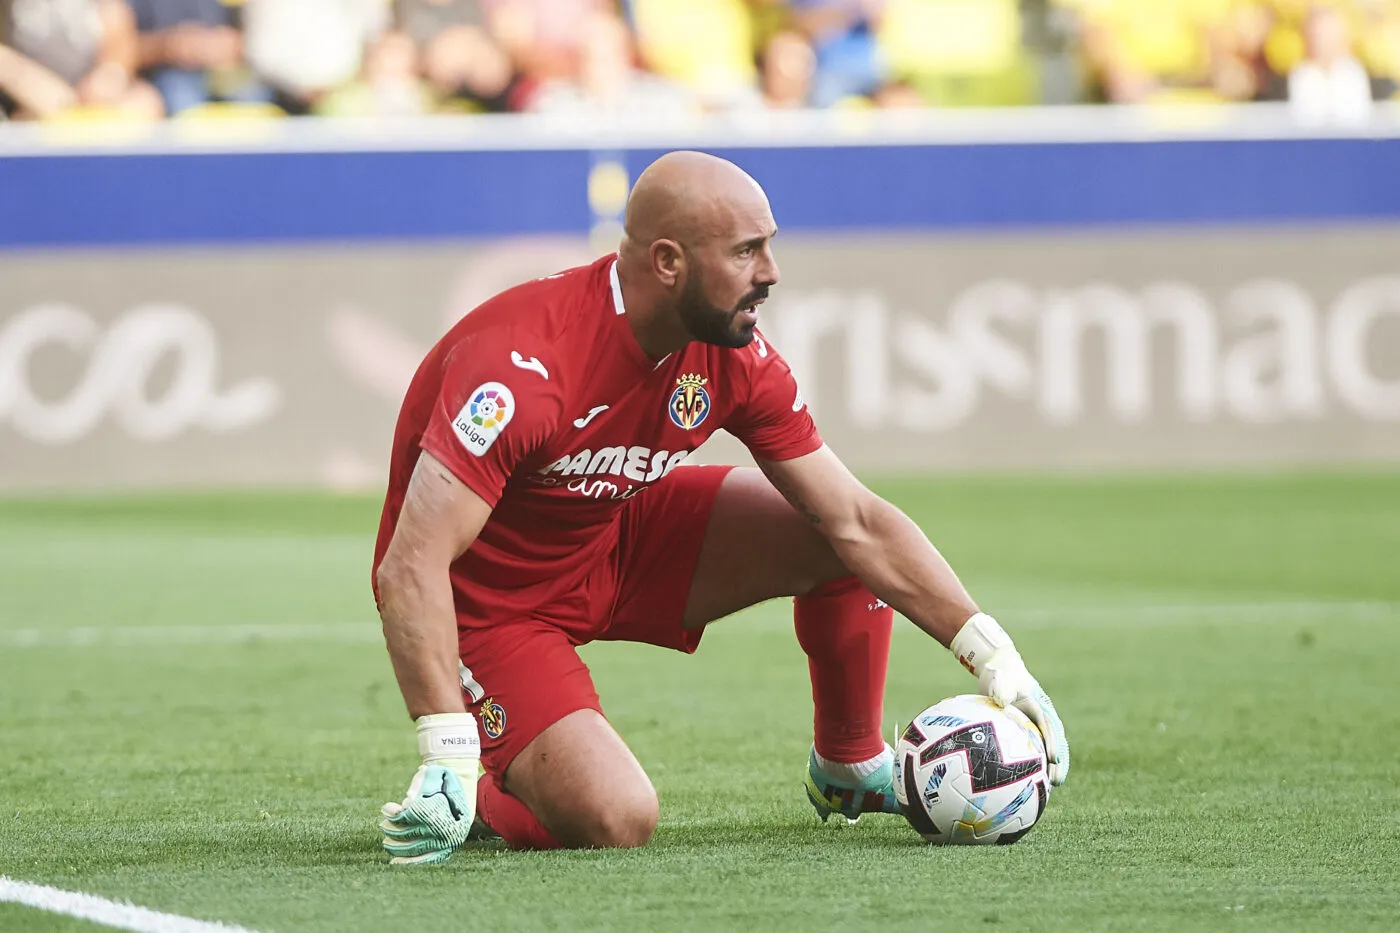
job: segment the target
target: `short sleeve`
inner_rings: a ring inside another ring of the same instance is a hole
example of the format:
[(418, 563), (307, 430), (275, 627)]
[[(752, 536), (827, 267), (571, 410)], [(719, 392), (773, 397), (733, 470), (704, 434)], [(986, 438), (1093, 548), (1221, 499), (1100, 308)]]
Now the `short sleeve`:
[(789, 365), (759, 334), (745, 352), (751, 353), (749, 375), (750, 389), (746, 404), (733, 412), (725, 426), (728, 431), (740, 439), (756, 459), (774, 461), (793, 459), (818, 450), (823, 443)]
[(494, 508), (515, 469), (548, 439), (561, 409), (544, 363), (531, 356), (532, 368), (513, 363), (510, 349), (483, 335), (457, 345), (445, 358), (440, 389), (420, 442), (420, 447), (442, 462), (464, 483)]

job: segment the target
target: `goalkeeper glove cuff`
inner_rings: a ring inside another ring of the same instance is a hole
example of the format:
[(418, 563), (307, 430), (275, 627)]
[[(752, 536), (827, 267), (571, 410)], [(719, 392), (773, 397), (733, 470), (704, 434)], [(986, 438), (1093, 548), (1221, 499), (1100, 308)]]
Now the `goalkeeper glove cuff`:
[(983, 666), (998, 651), (1008, 649), (1019, 656), (1009, 636), (994, 618), (981, 611), (970, 617), (950, 642), (950, 649), (964, 667), (975, 676), (980, 676)]
[(476, 717), (470, 713), (441, 713), (421, 716), (416, 720), (418, 748), (424, 764), (438, 764), (452, 769), (460, 776), (469, 791), (474, 784), (481, 752)]

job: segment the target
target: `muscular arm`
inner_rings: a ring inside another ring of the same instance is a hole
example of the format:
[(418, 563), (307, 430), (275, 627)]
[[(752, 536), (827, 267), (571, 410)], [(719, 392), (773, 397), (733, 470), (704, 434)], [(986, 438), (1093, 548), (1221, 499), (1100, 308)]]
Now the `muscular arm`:
[(474, 542), (491, 513), (491, 506), (458, 480), (440, 461), (424, 451), (415, 466), (393, 536), (376, 574), (380, 611), (387, 649), (410, 716), (465, 711), (458, 675), (457, 629), (448, 567)]
[(760, 461), (759, 465), (777, 489), (824, 534), (842, 561), (879, 597), (945, 646), (978, 608), (944, 558), (915, 523), (900, 510), (865, 488), (826, 446), (810, 454), (787, 461)]

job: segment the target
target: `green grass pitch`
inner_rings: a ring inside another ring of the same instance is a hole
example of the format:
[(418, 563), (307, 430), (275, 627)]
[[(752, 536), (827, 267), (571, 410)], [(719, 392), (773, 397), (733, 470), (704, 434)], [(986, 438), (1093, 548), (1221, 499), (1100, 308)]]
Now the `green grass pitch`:
[[(818, 824), (800, 790), (810, 732), (809, 686), (785, 602), (769, 603), (714, 626), (695, 658), (640, 646), (603, 644), (585, 649), (608, 713), (655, 780), (663, 821), (650, 848), (619, 852), (511, 853), (493, 845), (466, 848), (440, 869), (389, 869), (373, 825), (380, 802), (400, 796), (416, 763), (414, 744), (379, 637), (366, 577), (378, 504), (367, 499), (291, 494), (217, 494), (0, 503), (0, 875), (264, 931), (516, 930), (1400, 930), (1400, 474), (1098, 479), (936, 478), (878, 484), (941, 544), (980, 601), (1003, 621), (1060, 707), (1075, 745), (1074, 773), (1034, 832), (1013, 848), (937, 849), (923, 846), (901, 818), (868, 817), (852, 828)], [(940, 647), (898, 622), (885, 713), (889, 723), (975, 684)], [(97, 930), (87, 923), (0, 903), (0, 931)]]

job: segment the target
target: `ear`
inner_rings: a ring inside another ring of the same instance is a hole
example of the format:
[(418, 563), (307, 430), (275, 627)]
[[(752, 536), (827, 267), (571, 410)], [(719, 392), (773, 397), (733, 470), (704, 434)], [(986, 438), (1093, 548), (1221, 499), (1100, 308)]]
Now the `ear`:
[(686, 268), (686, 260), (683, 248), (676, 240), (660, 239), (653, 242), (650, 249), (650, 256), (653, 272), (659, 281), (668, 287), (673, 287), (682, 279)]

